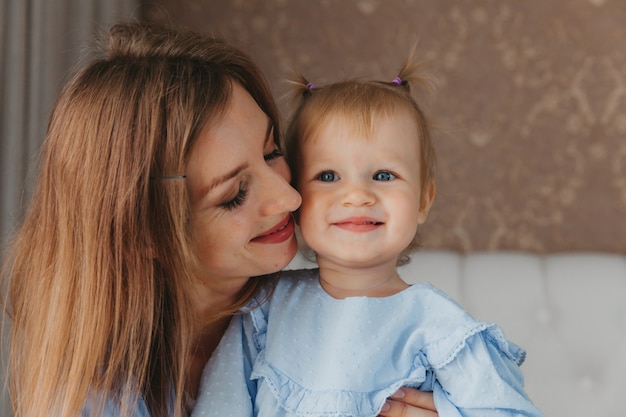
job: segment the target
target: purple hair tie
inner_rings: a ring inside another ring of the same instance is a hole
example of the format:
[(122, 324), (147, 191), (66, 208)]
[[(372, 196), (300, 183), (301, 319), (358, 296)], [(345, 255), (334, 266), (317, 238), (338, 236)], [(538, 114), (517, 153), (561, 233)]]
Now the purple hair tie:
[(315, 85), (313, 83), (309, 82), (306, 85), (306, 89), (310, 91), (314, 89), (315, 89)]
[(403, 82), (401, 78), (400, 77), (396, 77), (392, 80), (392, 84), (393, 83), (397, 85), (402, 85)]

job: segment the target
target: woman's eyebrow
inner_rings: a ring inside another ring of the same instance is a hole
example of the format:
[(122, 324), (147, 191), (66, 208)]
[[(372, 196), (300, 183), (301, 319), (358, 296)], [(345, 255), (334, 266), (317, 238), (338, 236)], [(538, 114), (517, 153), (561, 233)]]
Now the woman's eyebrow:
[[(215, 188), (229, 180), (235, 177), (240, 173), (249, 167), (248, 163), (243, 163), (233, 169), (227, 173), (221, 176), (215, 178), (209, 183), (200, 189), (200, 191), (198, 195), (198, 199), (202, 199)], [(267, 123), (268, 125), (266, 131), (266, 138), (264, 144), (266, 144), (273, 139), (273, 134), (272, 134), (274, 127), (269, 119)]]
[(225, 174), (221, 176), (215, 178), (209, 183), (200, 189), (200, 193), (198, 195), (199, 199), (203, 198), (215, 188), (229, 180), (235, 177), (244, 170), (248, 168), (248, 163), (243, 163)]

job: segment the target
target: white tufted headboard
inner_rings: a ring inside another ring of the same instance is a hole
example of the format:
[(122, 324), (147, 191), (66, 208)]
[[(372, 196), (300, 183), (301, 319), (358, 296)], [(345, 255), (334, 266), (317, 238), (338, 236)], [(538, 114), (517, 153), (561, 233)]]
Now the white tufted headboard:
[[(400, 274), (409, 283), (427, 281), (448, 293), (478, 319), (499, 324), (509, 338), (527, 351), (527, 359), (522, 367), (526, 380), (526, 388), (531, 398), (547, 417), (626, 417), (626, 408), (622, 405), (626, 396), (626, 256), (596, 253), (576, 253), (541, 255), (516, 252), (497, 252), (462, 254), (440, 251), (424, 251), (413, 254), (411, 263), (400, 268)], [(309, 268), (313, 265), (298, 255), (288, 268)]]

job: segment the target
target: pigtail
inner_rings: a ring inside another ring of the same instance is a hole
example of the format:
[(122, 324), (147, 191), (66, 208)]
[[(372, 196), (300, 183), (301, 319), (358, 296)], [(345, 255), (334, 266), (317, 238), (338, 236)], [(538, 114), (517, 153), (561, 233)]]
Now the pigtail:
[(313, 92), (317, 87), (300, 73), (299, 72), (296, 76), (291, 79), (287, 80), (287, 83), (291, 86), (288, 94), (291, 103), (298, 104), (303, 100), (311, 96)]
[(411, 93), (411, 87), (415, 87), (418, 92), (424, 93), (429, 96), (435, 93), (438, 81), (426, 61), (418, 61), (415, 57), (415, 46), (406, 58), (397, 75), (388, 85), (402, 86), (408, 93)]

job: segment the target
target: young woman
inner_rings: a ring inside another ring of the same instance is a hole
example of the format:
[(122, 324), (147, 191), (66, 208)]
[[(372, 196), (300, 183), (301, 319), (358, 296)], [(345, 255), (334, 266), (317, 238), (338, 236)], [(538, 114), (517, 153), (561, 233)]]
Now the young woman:
[[(296, 246), (291, 213), (300, 206), (300, 195), (289, 185), (290, 173), (279, 147), (279, 128), (276, 107), (261, 72), (245, 54), (224, 41), (204, 35), (137, 23), (122, 23), (112, 27), (100, 55), (91, 60), (64, 88), (53, 110), (41, 158), (41, 170), (31, 205), (10, 249), (3, 275), (8, 281), (7, 313), (12, 325), (10, 372), (14, 417), (47, 416), (187, 416), (195, 399), (202, 370), (233, 316), (270, 278), (265, 276), (281, 269), (294, 257)], [(420, 402), (432, 409), (432, 399), (406, 389), (390, 413), (421, 413)]]

